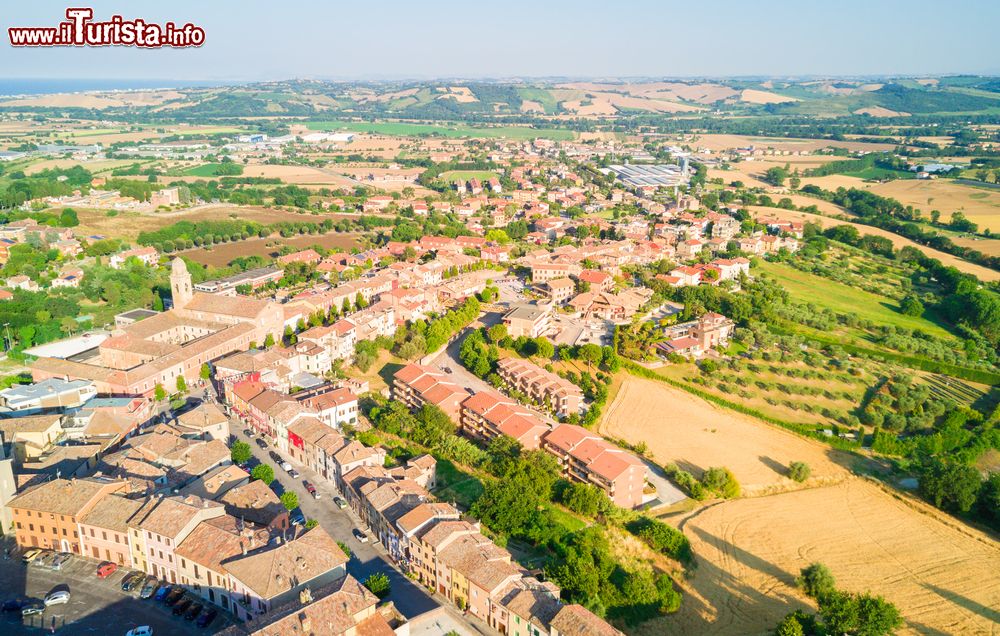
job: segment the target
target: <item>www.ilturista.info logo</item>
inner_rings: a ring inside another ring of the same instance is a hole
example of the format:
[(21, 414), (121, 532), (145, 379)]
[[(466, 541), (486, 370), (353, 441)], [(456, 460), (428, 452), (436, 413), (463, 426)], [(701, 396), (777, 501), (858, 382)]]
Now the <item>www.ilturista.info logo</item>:
[(54, 27), (9, 27), (8, 32), (11, 45), (19, 47), (86, 46), (133, 46), (145, 48), (180, 48), (201, 46), (205, 40), (205, 32), (201, 27), (188, 23), (180, 27), (171, 21), (161, 25), (140, 19), (126, 20), (121, 15), (114, 15), (110, 20), (103, 22), (94, 22), (92, 8), (67, 8), (66, 13), (67, 20)]

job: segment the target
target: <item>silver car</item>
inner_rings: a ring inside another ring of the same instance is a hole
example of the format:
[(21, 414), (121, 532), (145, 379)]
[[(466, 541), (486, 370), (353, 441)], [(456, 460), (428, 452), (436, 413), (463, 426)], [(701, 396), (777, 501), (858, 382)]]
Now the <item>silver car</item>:
[(71, 596), (69, 590), (60, 590), (51, 593), (44, 598), (44, 605), (47, 607), (59, 604), (65, 604), (69, 602)]

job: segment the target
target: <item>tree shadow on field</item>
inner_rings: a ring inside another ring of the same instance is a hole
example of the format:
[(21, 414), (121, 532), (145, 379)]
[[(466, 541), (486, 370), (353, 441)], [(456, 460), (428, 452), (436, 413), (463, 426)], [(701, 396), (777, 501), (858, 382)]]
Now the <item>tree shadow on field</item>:
[(936, 586), (931, 584), (924, 583), (923, 587), (934, 592), (943, 598), (986, 619), (995, 625), (1000, 625), (1000, 611), (982, 604), (959, 594)]
[[(692, 626), (686, 625), (684, 633), (698, 634), (713, 631), (724, 631), (735, 624), (740, 625), (744, 633), (770, 630), (786, 615), (798, 610), (812, 614), (817, 610), (799, 596), (782, 590), (758, 589), (741, 580), (730, 571), (725, 570), (704, 558), (699, 558), (696, 551), (696, 566), (686, 583), (700, 598), (688, 593), (683, 598), (681, 611), (702, 621), (701, 625)], [(776, 566), (710, 533), (696, 527), (691, 529), (702, 541), (716, 546), (741, 565), (749, 567), (790, 585), (794, 585), (794, 577)], [(743, 624), (759, 616), (763, 608), (768, 608), (774, 614), (762, 619), (763, 625)], [(713, 605), (701, 599), (715, 601)]]
[(766, 466), (781, 476), (788, 476), (788, 467), (768, 456), (759, 456), (758, 459)]

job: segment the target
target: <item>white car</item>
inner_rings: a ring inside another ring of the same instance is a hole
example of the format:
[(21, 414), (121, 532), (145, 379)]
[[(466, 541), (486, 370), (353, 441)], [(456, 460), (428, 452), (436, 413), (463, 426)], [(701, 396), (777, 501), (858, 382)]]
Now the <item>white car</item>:
[(68, 603), (70, 599), (70, 592), (66, 590), (59, 590), (51, 593), (44, 598), (44, 605), (47, 607), (54, 605)]
[(152, 627), (147, 625), (148, 626), (140, 626), (128, 631), (125, 636), (153, 636), (153, 631)]
[(285, 471), (290, 473), (293, 469), (293, 468), (289, 462), (286, 461), (281, 464), (281, 468)]

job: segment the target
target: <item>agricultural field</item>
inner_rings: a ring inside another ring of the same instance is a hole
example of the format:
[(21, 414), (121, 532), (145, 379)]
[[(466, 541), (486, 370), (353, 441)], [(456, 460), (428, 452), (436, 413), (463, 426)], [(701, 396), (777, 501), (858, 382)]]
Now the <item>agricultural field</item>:
[(852, 373), (814, 366), (803, 362), (759, 361), (736, 361), (736, 369), (724, 365), (710, 373), (701, 373), (696, 365), (689, 363), (671, 364), (658, 370), (661, 375), (730, 401), (746, 406), (773, 418), (790, 423), (824, 427), (843, 426), (844, 422), (862, 400), (868, 387), (872, 386), (885, 371), (883, 367), (872, 363), (854, 365)]
[(275, 237), (250, 239), (187, 250), (176, 254), (206, 265), (220, 267), (227, 265), (238, 257), (252, 256), (277, 257), (282, 246), (288, 246), (303, 250), (317, 245), (327, 249), (337, 249), (343, 251), (359, 246), (358, 235), (350, 233), (329, 233), (321, 235), (306, 235), (288, 238)]
[(939, 325), (923, 317), (905, 315), (900, 313), (897, 301), (891, 298), (878, 296), (874, 294), (818, 276), (801, 271), (783, 263), (760, 261), (759, 266), (762, 271), (775, 279), (790, 292), (793, 299), (800, 302), (812, 304), (841, 313), (852, 313), (863, 319), (878, 323), (897, 326), (912, 330), (919, 329), (936, 336), (947, 338), (951, 337), (949, 332)]
[(601, 421), (599, 432), (634, 444), (645, 443), (653, 460), (660, 464), (674, 463), (697, 477), (707, 468), (725, 466), (733, 472), (746, 494), (757, 494), (797, 487), (784, 473), (790, 461), (804, 461), (810, 465), (815, 483), (845, 479), (851, 461), (849, 457), (820, 443), (764, 423), (748, 416), (724, 409), (682, 390), (654, 380), (628, 376)]
[(445, 137), (494, 138), (505, 138), (525, 140), (540, 138), (559, 140), (571, 140), (576, 136), (571, 130), (543, 129), (515, 126), (478, 127), (467, 126), (420, 124), (397, 122), (379, 122), (375, 123), (336, 121), (312, 121), (305, 124), (312, 130), (343, 130), (364, 133), (371, 133), (391, 135), (437, 135)]
[(979, 225), (980, 229), (989, 229), (1000, 232), (1000, 190), (976, 187), (957, 183), (949, 179), (894, 181), (870, 186), (871, 191), (879, 195), (896, 199), (905, 205), (910, 205), (923, 211), (926, 216), (933, 210), (941, 211), (941, 219), (947, 221), (955, 211), (960, 211), (968, 218)]
[(495, 172), (483, 170), (456, 170), (442, 173), (439, 177), (439, 180), (448, 183), (458, 180), (465, 181), (475, 178), (483, 182), (487, 181), (492, 178), (499, 176)]
[(674, 634), (739, 635), (768, 633), (787, 614), (800, 608), (815, 611), (814, 603), (795, 588), (794, 580), (801, 568), (818, 561), (830, 567), (840, 588), (854, 592), (872, 591), (897, 605), (906, 623), (898, 634), (947, 634), (996, 635), (1000, 603), (1000, 550), (993, 539), (914, 499), (894, 494), (867, 480), (851, 476), (835, 484), (772, 495), (726, 501), (700, 510), (680, 522), (698, 558), (698, 565), (682, 583), (686, 595), (678, 614), (642, 625), (636, 634)]

